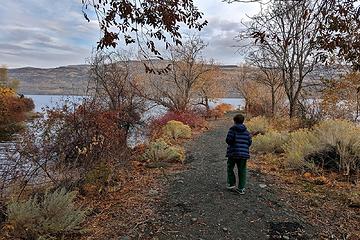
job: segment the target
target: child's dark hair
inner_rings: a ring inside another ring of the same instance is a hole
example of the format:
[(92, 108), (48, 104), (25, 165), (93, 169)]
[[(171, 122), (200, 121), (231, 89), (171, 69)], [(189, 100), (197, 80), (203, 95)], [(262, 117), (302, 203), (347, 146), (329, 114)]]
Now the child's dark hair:
[(233, 119), (236, 125), (237, 124), (243, 124), (245, 119), (245, 118), (242, 114), (238, 114), (236, 115), (235, 115)]

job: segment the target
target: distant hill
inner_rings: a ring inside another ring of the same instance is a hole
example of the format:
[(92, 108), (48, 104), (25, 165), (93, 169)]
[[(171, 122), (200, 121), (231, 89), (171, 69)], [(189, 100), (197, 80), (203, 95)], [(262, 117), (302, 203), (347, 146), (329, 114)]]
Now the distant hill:
[(9, 69), (9, 77), (16, 79), (20, 81), (20, 87), (18, 92), (24, 94), (45, 94), (62, 95), (66, 94), (73, 95), (83, 95), (85, 92), (89, 75), (89, 65), (69, 65), (71, 66), (66, 66), (54, 68), (45, 68), (47, 69), (39, 68), (27, 67), (21, 68)]
[[(20, 88), (18, 92), (24, 94), (39, 94), (62, 95), (83, 95), (85, 94), (88, 82), (90, 65), (71, 65), (54, 68), (37, 68), (29, 67), (9, 69), (9, 77), (17, 79), (20, 81)], [(318, 82), (320, 78), (326, 78), (337, 77), (346, 72), (346, 68), (339, 66), (333, 66), (331, 67), (319, 67), (314, 70), (314, 72), (309, 75), (306, 82)], [(229, 90), (225, 97), (239, 97), (239, 93), (233, 90), (231, 86), (231, 79), (236, 79), (240, 68), (236, 65), (221, 65), (220, 68), (223, 72), (221, 76), (222, 80), (228, 84)], [(132, 61), (132, 69), (139, 72), (140, 74), (144, 74), (145, 69), (142, 63), (138, 61)], [(154, 66), (166, 66), (168, 62), (162, 61), (153, 61)]]
[[(87, 87), (89, 75), (89, 65), (71, 65), (67, 66), (63, 66), (55, 68), (39, 68), (29, 67), (9, 69), (9, 77), (20, 80), (20, 87), (18, 92), (23, 94), (56, 95), (84, 95)], [(224, 65), (219, 67), (226, 72), (235, 72), (238, 66), (234, 65)], [(133, 70), (144, 73), (143, 64), (137, 61), (133, 61)], [(154, 61), (155, 65), (165, 65), (163, 60), (162, 62)], [(227, 97), (238, 97), (237, 94), (229, 93)]]

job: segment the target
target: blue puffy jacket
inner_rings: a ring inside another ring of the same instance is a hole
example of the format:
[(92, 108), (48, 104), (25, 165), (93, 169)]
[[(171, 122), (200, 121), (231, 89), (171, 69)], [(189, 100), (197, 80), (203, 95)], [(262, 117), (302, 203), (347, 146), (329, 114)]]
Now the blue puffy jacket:
[(226, 139), (226, 143), (228, 144), (226, 157), (238, 157), (247, 159), (250, 158), (249, 149), (252, 143), (251, 135), (250, 134), (246, 128), (244, 124), (236, 124), (230, 128), (227, 135)]

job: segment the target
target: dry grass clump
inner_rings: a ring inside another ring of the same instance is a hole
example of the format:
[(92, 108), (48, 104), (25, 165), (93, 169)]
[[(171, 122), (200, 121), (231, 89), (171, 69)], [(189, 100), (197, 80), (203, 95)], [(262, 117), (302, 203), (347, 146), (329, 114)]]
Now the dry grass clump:
[(297, 118), (290, 119), (289, 117), (274, 117), (269, 120), (270, 122), (271, 128), (278, 131), (293, 131), (297, 130), (301, 128), (301, 120)]

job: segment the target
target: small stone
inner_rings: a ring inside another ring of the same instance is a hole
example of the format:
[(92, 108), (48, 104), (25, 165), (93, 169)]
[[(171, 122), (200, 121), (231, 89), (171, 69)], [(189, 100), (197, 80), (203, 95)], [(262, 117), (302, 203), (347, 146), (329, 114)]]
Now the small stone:
[(159, 192), (156, 190), (151, 189), (150, 191), (149, 189), (149, 194), (152, 196), (158, 195)]
[(191, 218), (191, 222), (194, 222), (192, 223), (197, 222), (198, 219), (196, 218)]
[(284, 239), (289, 240), (291, 238), (285, 235), (281, 237)]
[(223, 231), (227, 232), (228, 230), (229, 229), (225, 227), (224, 226)]
[(268, 186), (265, 184), (259, 184), (259, 187), (262, 188), (266, 188)]

